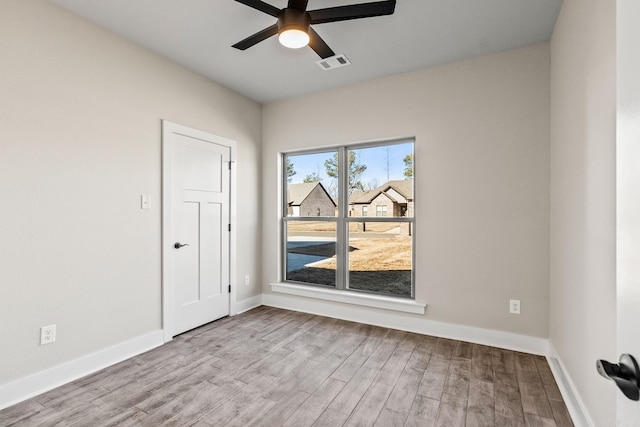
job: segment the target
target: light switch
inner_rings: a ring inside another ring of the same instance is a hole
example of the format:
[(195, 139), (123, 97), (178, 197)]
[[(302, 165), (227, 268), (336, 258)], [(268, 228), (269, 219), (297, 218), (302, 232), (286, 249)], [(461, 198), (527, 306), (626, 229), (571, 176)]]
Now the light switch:
[(141, 195), (141, 209), (150, 209), (150, 195), (143, 195), (145, 194)]

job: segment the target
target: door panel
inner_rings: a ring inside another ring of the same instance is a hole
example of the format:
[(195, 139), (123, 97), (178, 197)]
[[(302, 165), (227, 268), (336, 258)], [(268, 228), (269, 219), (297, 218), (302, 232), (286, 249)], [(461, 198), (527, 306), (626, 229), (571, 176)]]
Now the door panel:
[(224, 257), (223, 252), (224, 248), (220, 247), (223, 240), (222, 234), (223, 226), (222, 204), (212, 203), (206, 203), (201, 205), (202, 227), (202, 234), (211, 237), (202, 241), (201, 246), (201, 284), (203, 293), (203, 297), (208, 298), (224, 294), (222, 277), (224, 273), (224, 267), (221, 262)]
[[(618, 354), (628, 353), (640, 361), (640, 280), (640, 77), (640, 57), (638, 53), (638, 40), (640, 40), (640, 27), (637, 22), (640, 11), (640, 2), (636, 0), (617, 0), (617, 139), (616, 143), (617, 193), (617, 323)], [(640, 426), (640, 402), (629, 400), (616, 389), (618, 399), (616, 423), (611, 423), (620, 426)]]
[(229, 208), (230, 194), (229, 171), (230, 147), (175, 133), (173, 139), (173, 179), (172, 206), (173, 230), (172, 241), (188, 245), (180, 248), (173, 248), (172, 255), (174, 299), (173, 303), (174, 317), (173, 336), (229, 314)]
[(199, 191), (207, 191), (221, 193), (223, 181), (221, 165), (223, 161), (221, 153), (211, 152), (209, 150), (198, 147), (188, 146), (184, 148), (184, 156), (183, 160), (184, 164), (184, 188)]
[(180, 286), (175, 286), (175, 296), (176, 300), (183, 304), (199, 300), (198, 279), (198, 267), (199, 261), (198, 257), (197, 244), (199, 238), (198, 234), (199, 204), (186, 202), (188, 203), (181, 203), (181, 209), (180, 216), (182, 220), (176, 223), (176, 235), (180, 237), (180, 243), (189, 242), (187, 246), (175, 251), (174, 258), (174, 283), (180, 283)]

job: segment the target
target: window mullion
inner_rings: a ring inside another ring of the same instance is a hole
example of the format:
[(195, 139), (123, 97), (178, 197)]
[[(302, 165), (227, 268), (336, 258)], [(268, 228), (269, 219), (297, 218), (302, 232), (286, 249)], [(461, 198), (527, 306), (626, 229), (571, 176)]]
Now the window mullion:
[(347, 289), (347, 262), (346, 258), (347, 254), (346, 234), (347, 230), (346, 228), (347, 224), (345, 219), (348, 214), (348, 187), (347, 183), (348, 177), (348, 170), (346, 148), (341, 146), (338, 151), (338, 211), (336, 253), (336, 266), (337, 270), (336, 285), (337, 289)]

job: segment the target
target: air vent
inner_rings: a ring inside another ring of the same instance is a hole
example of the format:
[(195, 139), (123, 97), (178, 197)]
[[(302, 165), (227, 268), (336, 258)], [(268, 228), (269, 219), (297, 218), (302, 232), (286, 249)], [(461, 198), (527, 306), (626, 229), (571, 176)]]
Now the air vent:
[(323, 70), (330, 70), (341, 67), (346, 66), (351, 64), (350, 60), (343, 54), (339, 54), (341, 55), (336, 55), (331, 57), (320, 60), (316, 62)]

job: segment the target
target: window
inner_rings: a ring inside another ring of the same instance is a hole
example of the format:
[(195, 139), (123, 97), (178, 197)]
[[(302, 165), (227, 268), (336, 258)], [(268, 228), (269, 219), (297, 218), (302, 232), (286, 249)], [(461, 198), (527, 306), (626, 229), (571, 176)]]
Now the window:
[(381, 216), (387, 216), (387, 206), (385, 205), (377, 205), (376, 208), (376, 216), (380, 217)]
[[(413, 269), (414, 228), (413, 153), (413, 141), (400, 141), (391, 143), (348, 146), (312, 152), (290, 153), (283, 155), (283, 207), (281, 216), (283, 223), (283, 277), (286, 282), (408, 298), (414, 298)], [(368, 216), (369, 206), (376, 209), (376, 217)]]

